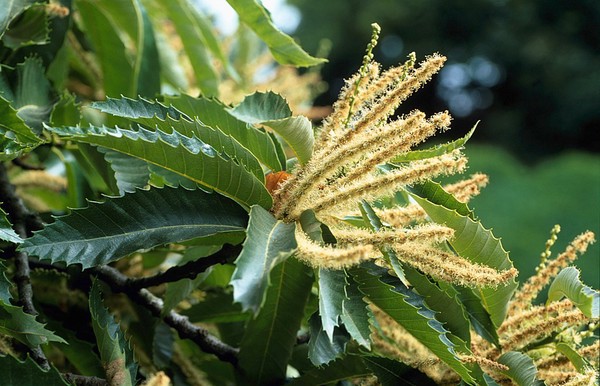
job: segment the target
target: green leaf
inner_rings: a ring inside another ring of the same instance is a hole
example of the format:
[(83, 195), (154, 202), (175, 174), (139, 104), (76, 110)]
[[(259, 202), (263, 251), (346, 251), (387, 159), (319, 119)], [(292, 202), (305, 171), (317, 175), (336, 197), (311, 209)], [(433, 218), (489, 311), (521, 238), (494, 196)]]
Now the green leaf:
[(405, 287), (398, 279), (388, 274), (385, 268), (371, 266), (368, 270), (363, 268), (353, 268), (350, 272), (359, 285), (359, 290), (374, 304), (385, 312), (428, 348), (451, 368), (458, 373), (465, 382), (472, 384), (474, 380), (469, 371), (456, 355), (455, 346), (448, 336), (449, 332), (436, 318), (434, 312), (427, 307), (423, 297)]
[(203, 32), (202, 26), (198, 25), (198, 21), (194, 16), (193, 5), (185, 0), (175, 0), (163, 5), (162, 9), (165, 15), (172, 21), (175, 28), (183, 43), (183, 47), (189, 59), (195, 75), (197, 85), (204, 96), (218, 96), (218, 90), (219, 76), (213, 64)]
[[(385, 227), (376, 213), (367, 201), (363, 199), (359, 205), (359, 209), (361, 212), (363, 224), (355, 224), (358, 226), (365, 224), (374, 231), (379, 231)], [(405, 277), (404, 268), (401, 262), (393, 248), (387, 246), (383, 246), (379, 248), (385, 260), (389, 262), (396, 275), (404, 285), (408, 287), (410, 283)]]
[[(138, 21), (141, 26), (139, 35), (138, 36), (136, 61), (135, 70), (137, 95), (149, 97), (152, 97), (160, 93), (161, 89), (160, 78), (160, 67), (159, 54), (153, 28), (149, 17), (140, 0), (133, 1)], [(131, 23), (128, 19), (127, 23)]]
[(89, 297), (89, 304), (92, 321), (92, 325), (103, 366), (104, 366), (109, 384), (116, 386), (132, 386), (135, 382), (137, 371), (137, 365), (132, 364), (133, 354), (118, 324), (104, 307), (102, 302), (99, 282), (94, 279)]
[(537, 369), (532, 359), (528, 356), (520, 352), (510, 351), (502, 355), (498, 360), (498, 362), (509, 367), (508, 371), (499, 371), (512, 379), (518, 386), (529, 386), (544, 385), (544, 382), (537, 380)]
[(333, 337), (334, 328), (340, 326), (339, 321), (343, 311), (343, 303), (346, 298), (345, 290), (346, 284), (346, 273), (342, 270), (336, 270), (318, 269), (319, 300), (319, 311), (322, 327), (331, 341)]
[(243, 311), (250, 310), (256, 315), (265, 301), (267, 291), (270, 281), (270, 274), (273, 268), (282, 261), (289, 257), (296, 247), (295, 236), (294, 238), (295, 227), (294, 223), (286, 223), (276, 219), (267, 211), (259, 206), (252, 206), (247, 231), (247, 236), (241, 253), (235, 262), (236, 266), (231, 282), (234, 289), (234, 301), (241, 303)]
[(6, 212), (0, 208), (0, 240), (2, 240), (17, 244), (24, 242), (14, 230), (13, 231), (12, 225), (8, 220)]
[(454, 287), (444, 283), (439, 284), (448, 292), (455, 292), (464, 308), (464, 309), (468, 316), (472, 326), (476, 333), (497, 347), (500, 347), (499, 339), (496, 328), (493, 323), (488, 312), (483, 306), (479, 297), (474, 293), (472, 289), (458, 286)]
[[(12, 107), (10, 103), (0, 96), (0, 137), (5, 137), (25, 147), (33, 147), (42, 142), (42, 141), (29, 126), (27, 126), (23, 119), (19, 116), (17, 111)], [(4, 148), (2, 148), (2, 149), (4, 153)]]
[(66, 343), (63, 339), (52, 332), (44, 328), (44, 325), (36, 320), (35, 316), (25, 313), (21, 307), (13, 306), (0, 300), (0, 334), (8, 335), (31, 347), (33, 347), (53, 341)]
[(556, 350), (562, 354), (569, 359), (578, 372), (584, 374), (585, 372), (593, 367), (586, 358), (582, 356), (574, 349), (566, 343), (556, 343)]
[(240, 346), (239, 365), (243, 374), (252, 385), (280, 384), (285, 380), (287, 366), (292, 354), (292, 350), (296, 342), (296, 336), (302, 319), (304, 315), (304, 309), (310, 293), (313, 281), (310, 269), (294, 258), (290, 258), (277, 266), (271, 273), (271, 284), (267, 292), (265, 303), (257, 317), (250, 320)]
[(467, 216), (472, 219), (475, 219), (472, 210), (464, 203), (459, 201), (451, 194), (445, 191), (439, 183), (429, 180), (421, 184), (416, 184), (409, 188), (408, 189), (410, 192), (426, 199), (432, 203), (440, 205), (448, 209), (454, 210), (459, 214), (463, 216)]
[[(176, 119), (182, 118), (182, 113), (176, 108), (172, 106), (166, 106), (159, 102), (148, 100), (143, 98), (133, 99), (124, 96), (120, 98), (114, 98), (108, 97), (103, 101), (96, 101), (91, 103), (90, 107), (115, 116), (132, 119), (146, 118), (150, 120), (138, 120), (138, 122), (145, 124), (155, 117), (165, 121), (169, 117)], [(187, 117), (189, 121), (192, 118)]]
[(100, 146), (96, 148), (99, 152), (104, 154), (104, 159), (109, 163), (110, 167), (114, 172), (114, 176), (120, 195), (127, 193), (134, 193), (139, 188), (147, 188), (150, 177), (149, 165), (143, 160), (109, 149)]
[(266, 43), (274, 57), (280, 64), (289, 64), (302, 67), (317, 65), (326, 61), (325, 59), (315, 58), (309, 55), (297, 45), (291, 37), (278, 30), (272, 22), (268, 12), (259, 1), (253, 0), (227, 0), (238, 14), (241, 21), (251, 29)]
[(578, 269), (574, 267), (566, 267), (560, 271), (549, 287), (547, 304), (561, 299), (565, 296), (570, 300), (589, 318), (596, 318), (600, 317), (600, 293), (585, 285), (581, 281), (579, 277), (580, 273)]
[(173, 332), (170, 327), (161, 321), (156, 324), (152, 341), (152, 362), (160, 369), (168, 368), (173, 356), (175, 339), (173, 335)]
[(365, 348), (370, 349), (371, 347), (370, 334), (371, 336), (370, 323), (371, 313), (361, 294), (355, 281), (346, 277), (346, 285), (344, 289), (346, 297), (343, 301), (341, 319), (344, 326), (352, 338)]
[(36, 2), (36, 0), (7, 0), (3, 5), (3, 7), (0, 7), (0, 38), (2, 38), (9, 26), (12, 20), (23, 12), (23, 11)]
[(257, 204), (269, 209), (272, 204), (272, 198), (261, 180), (234, 161), (220, 154), (210, 145), (195, 137), (189, 138), (175, 131), (169, 134), (159, 130), (152, 131), (141, 128), (136, 131), (116, 128), (98, 127), (91, 127), (86, 130), (78, 127), (58, 128), (47, 128), (60, 135), (67, 136), (72, 140), (101, 146), (127, 154), (176, 173), (195, 182), (232, 198), (247, 207)]
[(334, 361), (322, 367), (312, 369), (303, 374), (299, 377), (294, 379), (286, 385), (291, 386), (313, 386), (327, 384), (336, 384), (341, 381), (348, 379), (367, 376), (373, 373), (365, 364), (360, 356), (354, 355), (348, 355), (343, 358)]
[(446, 154), (463, 147), (473, 134), (477, 126), (478, 122), (464, 137), (454, 141), (427, 149), (421, 150), (415, 150), (397, 156), (389, 162), (394, 166), (393, 164), (403, 163), (430, 158)]
[[(504, 249), (499, 239), (495, 238), (491, 231), (484, 228), (481, 224), (466, 216), (461, 215), (455, 211), (431, 202), (426, 198), (411, 193), (411, 195), (426, 212), (434, 222), (445, 225), (455, 230), (454, 238), (449, 242), (452, 247), (459, 255), (473, 262), (493, 268), (500, 271), (511, 269), (513, 266), (508, 254)], [(495, 326), (501, 325), (506, 315), (508, 303), (517, 286), (516, 280), (512, 279), (508, 284), (495, 288), (487, 287), (474, 290), (480, 299), (483, 305), (488, 312)]]
[(49, 371), (45, 371), (36, 364), (29, 356), (22, 362), (18, 359), (9, 355), (4, 356), (0, 356), (0, 374), (2, 374), (2, 386), (37, 386), (41, 385), (48, 386), (68, 386), (69, 384), (63, 380), (56, 368), (52, 367)]
[(49, 28), (49, 20), (45, 5), (39, 4), (35, 4), (25, 9), (10, 25), (2, 37), (2, 41), (6, 47), (16, 50), (22, 47), (33, 45), (42, 45), (48, 42), (50, 29)]
[(218, 129), (224, 133), (234, 138), (251, 152), (262, 163), (274, 171), (279, 171), (285, 168), (285, 155), (280, 156), (279, 153), (283, 153), (281, 145), (277, 139), (273, 138), (266, 132), (242, 121), (236, 118), (227, 112), (228, 108), (217, 100), (200, 97), (194, 98), (185, 94), (175, 97), (167, 97), (166, 100), (170, 105), (191, 117), (195, 117), (208, 126)]
[(25, 241), (21, 249), (30, 254), (55, 261), (63, 261), (69, 264), (82, 264), (84, 269), (114, 261), (139, 249), (147, 249), (158, 245), (226, 232), (239, 231), (244, 229), (247, 216), (244, 210), (225, 197), (200, 191), (190, 191), (183, 189), (164, 188), (138, 192), (109, 200), (103, 203), (91, 202), (88, 208), (75, 210), (69, 215), (58, 218), (55, 222)]
[(470, 323), (466, 316), (463, 308), (456, 298), (451, 296), (442, 290), (438, 285), (425, 275), (411, 267), (405, 267), (405, 273), (408, 280), (414, 287), (418, 294), (422, 295), (428, 308), (436, 312), (436, 319), (443, 323), (445, 327), (452, 333), (447, 336), (460, 348), (462, 352), (469, 352), (470, 340)]
[(48, 325), (66, 339), (66, 343), (53, 343), (52, 346), (60, 350), (71, 365), (82, 375), (91, 376), (104, 377), (104, 371), (100, 359), (94, 349), (94, 345), (88, 341), (80, 340), (75, 333), (56, 322), (49, 322)]
[(167, 286), (164, 297), (163, 310), (163, 315), (165, 315), (182, 301), (187, 298), (190, 293), (200, 285), (211, 272), (210, 268), (199, 274), (193, 279), (184, 278), (175, 282), (168, 283)]
[(405, 385), (413, 386), (414, 384), (403, 377), (403, 374), (410, 371), (410, 367), (400, 362), (386, 358), (373, 356), (366, 356), (362, 359), (367, 366), (377, 377), (378, 382), (383, 386), (396, 386)]
[(244, 99), (240, 104), (228, 110), (231, 115), (244, 122), (252, 124), (261, 124), (270, 127), (282, 137), (290, 146), (301, 164), (306, 163), (312, 154), (314, 142), (314, 136), (311, 123), (306, 117), (299, 116), (294, 117), (285, 99), (279, 95), (272, 92), (263, 93), (259, 92), (255, 92)]
[(10, 291), (13, 285), (11, 281), (6, 277), (6, 272), (7, 268), (1, 260), (0, 263), (0, 301), (6, 304), (10, 304), (10, 299), (13, 297)]
[(193, 305), (189, 308), (181, 312), (181, 314), (188, 317), (191, 322), (196, 323), (201, 322), (224, 323), (244, 321), (249, 318), (247, 313), (243, 313), (242, 308), (239, 303), (234, 303), (232, 295), (228, 293), (218, 293), (218, 294), (210, 296), (202, 301)]
[(309, 325), (310, 339), (308, 344), (309, 350), (309, 358), (312, 364), (316, 366), (321, 366), (331, 362), (343, 356), (350, 338), (349, 334), (342, 328), (335, 327), (333, 333), (333, 338), (329, 337), (323, 328), (321, 317), (314, 313), (309, 320)]

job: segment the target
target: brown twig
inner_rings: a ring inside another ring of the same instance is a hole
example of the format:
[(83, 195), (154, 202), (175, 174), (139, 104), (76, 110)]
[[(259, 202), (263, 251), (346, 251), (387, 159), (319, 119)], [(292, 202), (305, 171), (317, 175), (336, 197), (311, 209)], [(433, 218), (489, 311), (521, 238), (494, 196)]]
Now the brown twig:
[(63, 373), (62, 375), (65, 380), (70, 383), (77, 386), (109, 386), (109, 383), (105, 379), (92, 376), (84, 376), (76, 374), (68, 373)]
[[(16, 233), (22, 238), (28, 237), (27, 226), (31, 221), (31, 214), (16, 193), (14, 187), (9, 180), (6, 168), (4, 164), (0, 163), (0, 198)], [(18, 297), (18, 304), (22, 306), (24, 312), (33, 315), (38, 314), (33, 304), (33, 292), (30, 277), (30, 271), (27, 254), (18, 250), (14, 255), (15, 271), (13, 279), (17, 287)], [(30, 347), (31, 357), (45, 370), (49, 370), (50, 368), (47, 358), (39, 346)]]
[(204, 352), (213, 354), (223, 361), (236, 365), (237, 361), (238, 349), (230, 346), (224, 343), (212, 335), (204, 328), (192, 324), (187, 318), (173, 311), (163, 315), (163, 303), (161, 299), (155, 296), (144, 288), (138, 289), (132, 289), (127, 285), (129, 278), (114, 268), (107, 266), (99, 266), (88, 270), (109, 285), (113, 291), (125, 293), (131, 300), (141, 305), (147, 309), (156, 317), (160, 318), (168, 325), (176, 330), (181, 338), (186, 338), (195, 342)]

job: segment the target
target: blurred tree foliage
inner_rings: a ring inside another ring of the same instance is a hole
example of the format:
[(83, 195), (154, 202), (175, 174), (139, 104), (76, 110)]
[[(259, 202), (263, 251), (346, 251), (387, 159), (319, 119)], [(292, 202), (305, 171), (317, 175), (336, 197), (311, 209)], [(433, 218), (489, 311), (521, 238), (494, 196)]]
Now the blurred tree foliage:
[(349, 76), (358, 63), (363, 45), (369, 35), (369, 24), (376, 20), (382, 27), (382, 39), (375, 56), (385, 67), (399, 62), (410, 52), (443, 52), (450, 58), (446, 69), (436, 81), (438, 87), (425, 90), (404, 107), (407, 111), (415, 106), (427, 106), (427, 113), (449, 107), (455, 118), (453, 136), (460, 130), (468, 130), (476, 120), (483, 120), (475, 139), (492, 142), (515, 151), (521, 159), (531, 162), (566, 148), (575, 148), (598, 152), (600, 142), (595, 140), (596, 130), (600, 125), (599, 93), (600, 87), (600, 35), (597, 28), (600, 24), (600, 2), (593, 0), (566, 1), (470, 0), (380, 0), (376, 1), (354, 0), (288, 0), (302, 11), (303, 18), (295, 34), (309, 51), (315, 51), (320, 39), (327, 38), (331, 40), (330, 64), (323, 67), (323, 75), (330, 85), (329, 93), (322, 96), (318, 103), (328, 104), (335, 99), (342, 83), (341, 76)]

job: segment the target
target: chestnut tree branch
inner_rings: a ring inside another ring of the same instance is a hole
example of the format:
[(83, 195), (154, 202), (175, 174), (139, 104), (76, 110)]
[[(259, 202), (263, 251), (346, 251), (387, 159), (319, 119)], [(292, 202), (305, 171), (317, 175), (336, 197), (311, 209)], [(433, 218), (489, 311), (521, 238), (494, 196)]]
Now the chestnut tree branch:
[[(28, 236), (27, 228), (28, 224), (35, 224), (36, 222), (32, 220), (32, 213), (30, 213), (16, 193), (14, 186), (10, 182), (5, 165), (0, 162), (0, 199), (3, 203), (3, 207), (7, 213), (15, 231), (22, 239)], [(14, 254), (15, 271), (13, 279), (16, 285), (18, 294), (18, 304), (22, 307), (24, 312), (35, 316), (38, 314), (33, 304), (33, 292), (30, 277), (30, 271), (27, 254), (17, 250)], [(50, 367), (47, 359), (40, 347), (36, 346), (30, 348), (32, 358), (45, 370), (49, 370)]]

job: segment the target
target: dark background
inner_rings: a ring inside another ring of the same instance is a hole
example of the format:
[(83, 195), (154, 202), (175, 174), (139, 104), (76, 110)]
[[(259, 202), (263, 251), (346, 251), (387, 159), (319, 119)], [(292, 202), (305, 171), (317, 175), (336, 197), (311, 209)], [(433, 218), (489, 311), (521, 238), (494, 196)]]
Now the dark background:
[[(316, 105), (330, 105), (336, 98), (343, 81), (359, 69), (371, 32), (370, 23), (377, 22), (383, 30), (374, 57), (385, 68), (403, 62), (411, 51), (416, 52), (419, 60), (430, 53), (438, 52), (448, 57), (446, 65), (433, 82), (412, 96), (400, 109), (401, 113), (417, 108), (429, 114), (448, 108), (454, 117), (451, 130), (438, 140), (450, 140), (464, 135), (477, 121), (481, 121), (466, 151), (470, 159), (470, 172), (480, 171), (490, 175), (490, 185), (471, 203), (485, 226), (494, 228), (521, 273), (520, 281), (532, 274), (551, 228), (556, 222), (563, 227), (554, 252), (559, 253), (574, 236), (588, 229), (598, 234), (600, 227), (600, 164), (598, 132), (600, 125), (600, 2), (596, 0), (519, 1), (515, 0), (325, 0), (288, 0), (302, 12), (301, 24), (293, 34), (308, 52), (316, 53), (323, 38), (331, 41), (329, 61), (322, 69), (322, 75), (329, 85), (329, 90), (317, 99)], [(599, 249), (597, 243), (577, 264), (583, 271), (584, 280), (597, 289), (600, 284), (600, 266)]]

